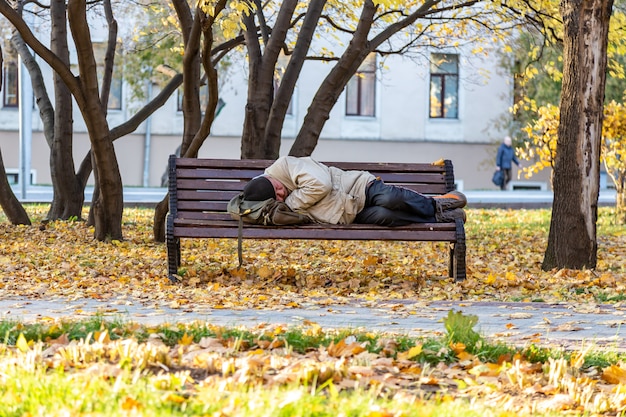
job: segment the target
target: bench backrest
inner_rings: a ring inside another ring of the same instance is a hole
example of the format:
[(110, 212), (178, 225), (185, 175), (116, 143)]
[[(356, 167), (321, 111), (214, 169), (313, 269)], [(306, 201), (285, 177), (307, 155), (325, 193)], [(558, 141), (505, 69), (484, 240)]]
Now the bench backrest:
[[(222, 220), (231, 219), (226, 212), (227, 202), (242, 190), (246, 183), (254, 177), (263, 173), (265, 168), (272, 164), (273, 160), (241, 160), (178, 158), (172, 154), (169, 160), (169, 184), (170, 212), (177, 218), (205, 220)], [(323, 162), (327, 165), (331, 165), (346, 170), (366, 170), (379, 177), (387, 183), (402, 186), (424, 194), (433, 195), (444, 194), (455, 189), (452, 161), (446, 160), (441, 164), (435, 165), (427, 163), (372, 163), (350, 162)]]

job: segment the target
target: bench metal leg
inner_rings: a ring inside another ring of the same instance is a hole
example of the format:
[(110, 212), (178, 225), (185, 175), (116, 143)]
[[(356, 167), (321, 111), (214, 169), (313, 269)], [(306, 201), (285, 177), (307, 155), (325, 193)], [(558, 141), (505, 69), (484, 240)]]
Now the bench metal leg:
[(454, 278), (457, 282), (465, 280), (466, 276), (466, 246), (464, 225), (462, 219), (456, 219), (456, 231), (457, 239), (456, 243), (452, 244), (451, 243), (449, 263), (449, 276)]
[(168, 239), (167, 242), (168, 266), (168, 277), (171, 282), (175, 283), (180, 282), (176, 276), (178, 272), (178, 268), (180, 265), (180, 243), (179, 239)]
[(176, 283), (180, 282), (176, 276), (178, 272), (178, 268), (181, 264), (180, 239), (173, 236), (173, 219), (169, 216), (168, 216), (166, 228), (166, 243), (167, 247), (168, 267), (168, 278), (171, 282)]
[(455, 248), (455, 244), (450, 242), (449, 247), (449, 253), (448, 272), (448, 276), (451, 277), (455, 277), (455, 272), (454, 274), (455, 268), (455, 263), (456, 265), (455, 259), (455, 255), (456, 253)]

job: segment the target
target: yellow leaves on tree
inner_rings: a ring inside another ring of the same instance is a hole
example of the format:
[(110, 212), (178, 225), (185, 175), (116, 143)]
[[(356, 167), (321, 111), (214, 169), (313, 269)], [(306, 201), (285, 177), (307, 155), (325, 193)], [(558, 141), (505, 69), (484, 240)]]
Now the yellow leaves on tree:
[(626, 223), (626, 109), (623, 103), (617, 103), (613, 101), (605, 105), (604, 113), (603, 130), (602, 153), (602, 157), (607, 174), (612, 180), (616, 187), (617, 195), (616, 204), (618, 221), (622, 224)]
[[(624, 104), (611, 101), (604, 106), (604, 116), (602, 129), (601, 158), (606, 171), (616, 188), (617, 194), (616, 204), (617, 210), (617, 219), (620, 224), (626, 223), (626, 109)], [(559, 120), (559, 107), (550, 104), (536, 108), (536, 119), (531, 123), (522, 129), (526, 133), (528, 140), (523, 146), (517, 149), (518, 157), (532, 162), (521, 170), (527, 178), (546, 168), (553, 168), (557, 150)], [(527, 100), (528, 105), (527, 109), (534, 108), (532, 100)]]
[(553, 168), (556, 155), (559, 119), (559, 107), (549, 104), (548, 105), (539, 107), (536, 111), (537, 117), (534, 122), (522, 129), (526, 134), (529, 140), (525, 142), (523, 147), (517, 149), (518, 155), (521, 159), (528, 160), (532, 162), (522, 169), (527, 178), (537, 173), (545, 168)]

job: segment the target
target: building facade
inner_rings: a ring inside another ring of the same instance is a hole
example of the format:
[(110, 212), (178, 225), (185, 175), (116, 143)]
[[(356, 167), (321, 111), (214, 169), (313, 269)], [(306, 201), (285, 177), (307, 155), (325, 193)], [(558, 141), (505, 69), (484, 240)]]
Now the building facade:
[[(442, 158), (454, 161), (458, 189), (496, 189), (491, 182), (496, 150), (504, 134), (496, 129), (497, 121), (506, 116), (513, 99), (513, 83), (511, 75), (500, 70), (498, 56), (478, 57), (459, 49), (439, 50), (424, 55), (421, 61), (398, 56), (388, 56), (383, 63), (373, 54), (366, 60), (343, 92), (322, 132), (318, 145), (312, 156), (322, 161), (430, 162)], [(123, 183), (128, 186), (160, 186), (168, 158), (179, 146), (183, 129), (183, 118), (178, 92), (134, 133), (115, 142)], [(215, 121), (211, 135), (200, 150), (199, 157), (239, 158), (247, 87), (246, 64), (243, 60), (232, 64), (220, 94), (223, 105)], [(20, 149), (18, 67), (14, 61), (6, 60), (3, 70), (4, 84), (0, 114), (0, 146), (10, 179), (16, 181), (21, 155)], [(282, 133), (281, 154), (287, 154), (302, 123), (311, 100), (332, 65), (315, 61), (306, 63), (296, 87)], [(42, 133), (42, 124), (37, 109), (32, 109), (32, 136), (30, 164), (33, 182), (39, 184), (51, 184), (49, 168), (49, 150)], [(109, 102), (109, 123), (112, 128), (126, 121), (142, 103), (128, 101), (128, 87), (119, 79), (114, 82)], [(89, 149), (89, 141), (81, 114), (74, 106), (74, 152), (77, 166)], [(45, 78), (50, 82), (48, 91), (52, 92), (50, 67), (42, 65)], [(158, 86), (152, 86), (152, 96), (158, 93)], [(103, 31), (101, 49), (106, 38)]]

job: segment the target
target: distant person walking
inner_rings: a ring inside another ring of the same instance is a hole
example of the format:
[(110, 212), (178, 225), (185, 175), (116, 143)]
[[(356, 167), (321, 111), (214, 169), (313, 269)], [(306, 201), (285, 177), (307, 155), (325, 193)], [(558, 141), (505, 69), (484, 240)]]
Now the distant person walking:
[(504, 180), (501, 185), (501, 190), (506, 190), (508, 184), (511, 180), (512, 176), (512, 163), (514, 162), (518, 167), (522, 167), (519, 161), (515, 155), (515, 152), (512, 146), (512, 140), (510, 136), (506, 136), (501, 144), (498, 149), (496, 159), (496, 169), (501, 170), (504, 174)]

